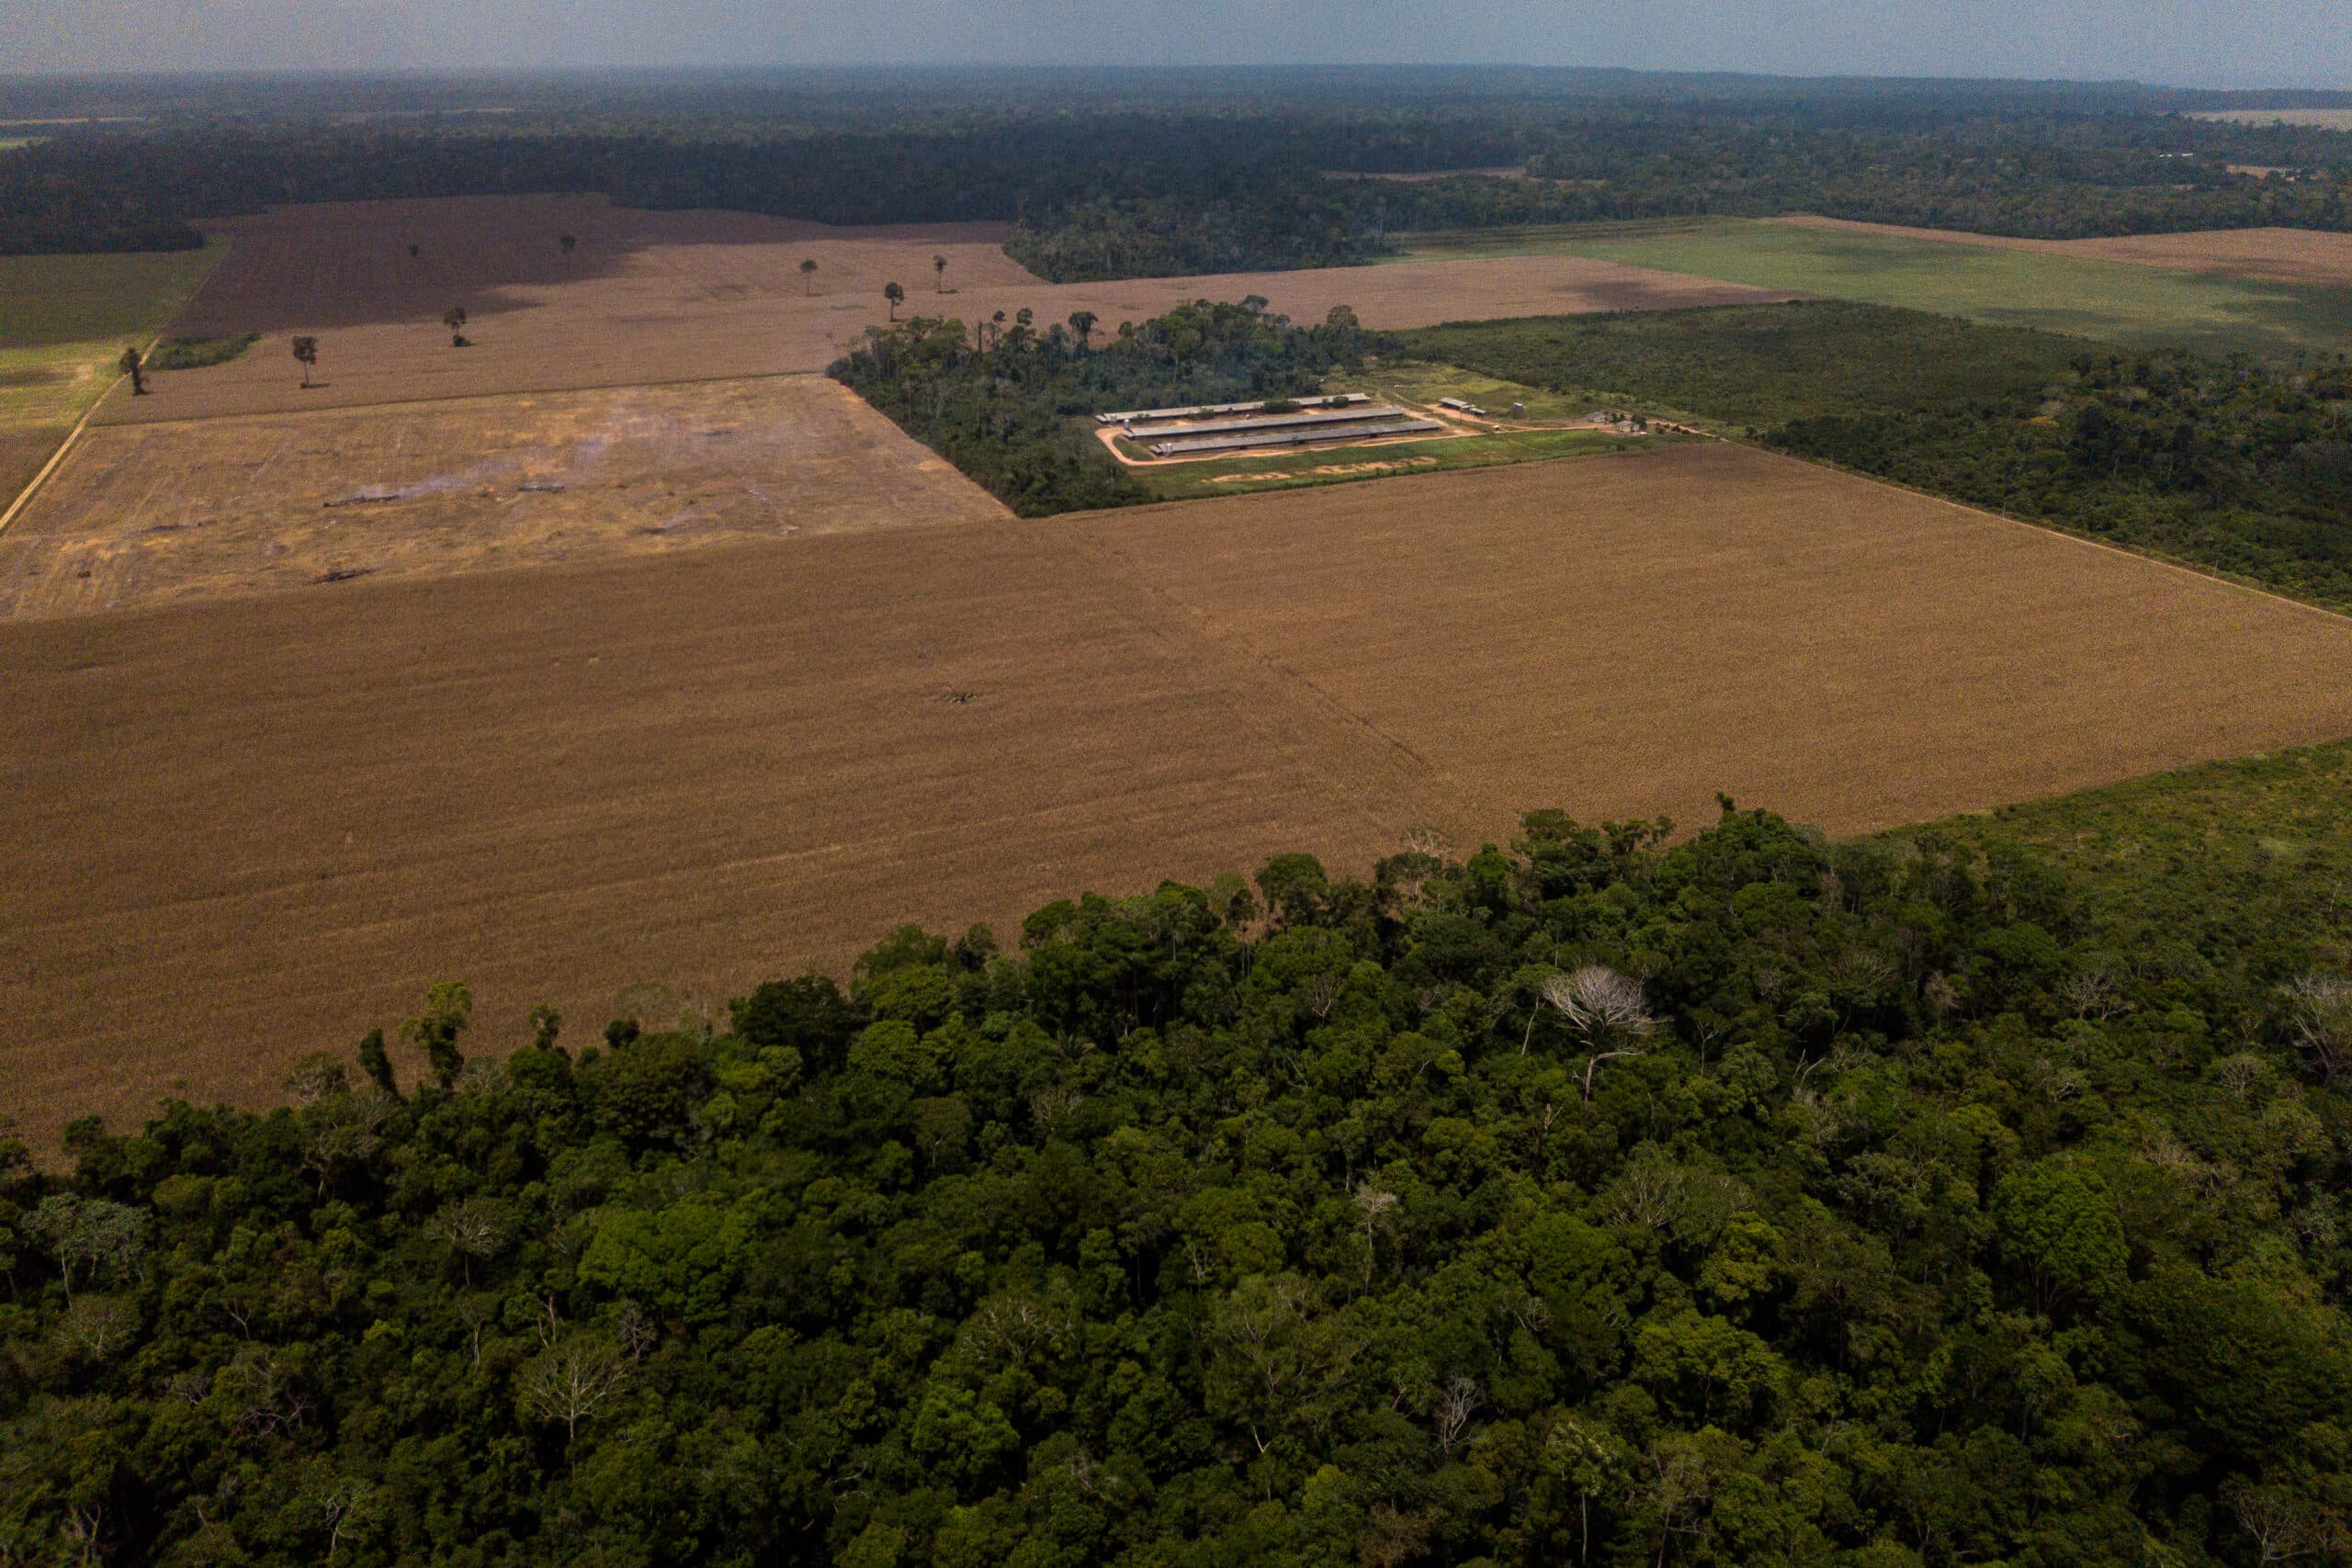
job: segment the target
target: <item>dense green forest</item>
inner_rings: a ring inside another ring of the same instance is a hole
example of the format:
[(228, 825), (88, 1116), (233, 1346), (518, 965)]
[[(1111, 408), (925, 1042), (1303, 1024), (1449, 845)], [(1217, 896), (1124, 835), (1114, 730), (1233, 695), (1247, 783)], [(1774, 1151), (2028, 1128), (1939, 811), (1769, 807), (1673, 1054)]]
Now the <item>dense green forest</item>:
[(2163, 555), (2337, 606), (2352, 605), (2352, 366), (2344, 356), (2267, 366), (2177, 354), (2122, 355), (2078, 339), (1857, 303), (1812, 302), (1639, 315), (1556, 318), (1453, 325), (1399, 335), (1413, 352), (1532, 386), (1612, 395), (1747, 432), (1781, 449)]
[(1323, 322), (1296, 328), (1253, 296), (1239, 303), (1198, 302), (1143, 322), (1101, 323), (1087, 313), (1038, 328), (1026, 310), (970, 325), (953, 319), (918, 318), (869, 333), (865, 343), (830, 368), (834, 376), (1024, 516), (1150, 502), (1155, 493), (1130, 479), (1089, 433), (1084, 416), (1113, 410), (1188, 405), (1314, 394), (1330, 370), (1358, 364), (1371, 339), (1345, 307), (1336, 307)]
[[(23, 115), (140, 114), (137, 121), (58, 125), (35, 144), (0, 153), (0, 254), (163, 248), (197, 243), (190, 220), (280, 202), (582, 189), (649, 208), (725, 207), (844, 223), (989, 218), (1014, 221), (1013, 254), (1053, 280), (1350, 263), (1387, 253), (1397, 232), (1510, 224), (1794, 211), (2050, 237), (2268, 224), (2351, 228), (2352, 137), (2335, 130), (2209, 123), (2179, 114), (2225, 96), (2065, 85), (1787, 81), (1604, 73), (1436, 71), (968, 73), (912, 76), (664, 77), (474, 83), (232, 84), (192, 91), (174, 82), (0, 85), (0, 107)], [(1325, 179), (1325, 171), (1423, 172), (1521, 164), (1541, 179), (1448, 178), (1417, 185)], [(2291, 178), (2238, 175), (2232, 164), (2286, 168)]]
[(1732, 806), (1695, 838), (1533, 813), (1512, 841), (1453, 859), (1425, 839), (1357, 884), (1286, 855), (1255, 877), (1043, 908), (1012, 939), (898, 931), (862, 959), (846, 991), (820, 977), (764, 984), (717, 1020), (642, 1018), (581, 1033), (543, 1011), (528, 1042), (474, 1039), (463, 987), (437, 987), (398, 1034), (305, 1063), (266, 1115), (177, 1105), (139, 1133), (72, 1128), (69, 1172), (0, 1158), (0, 1550), (10, 1562), (1120, 1564), (2221, 1564), (2343, 1560), (2352, 1535), (2352, 1235), (2345, 1207), (2352, 1118), (2340, 1077), (2352, 1043), (2352, 748), (2253, 761), (1849, 844)]

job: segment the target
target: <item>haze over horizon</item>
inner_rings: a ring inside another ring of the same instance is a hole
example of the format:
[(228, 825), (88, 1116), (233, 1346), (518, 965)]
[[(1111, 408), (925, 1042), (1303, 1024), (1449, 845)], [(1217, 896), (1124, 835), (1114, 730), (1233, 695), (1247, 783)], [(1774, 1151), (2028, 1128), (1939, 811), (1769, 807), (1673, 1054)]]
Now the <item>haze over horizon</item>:
[(2352, 86), (2352, 36), (2335, 0), (2263, 0), (2222, 10), (2196, 0), (1769, 0), (1739, 9), (1674, 0), (1611, 11), (1535, 0), (1498, 0), (1442, 12), (1396, 0), (1302, 0), (1279, 7), (1248, 0), (1205, 0), (1180, 8), (1132, 0), (879, 0), (868, 5), (710, 0), (652, 7), (606, 0), (0, 0), (0, 58), (15, 74), (117, 71), (502, 70), (729, 65), (947, 65), (1523, 64), (1795, 74), (2126, 80), (2193, 87), (2312, 89)]

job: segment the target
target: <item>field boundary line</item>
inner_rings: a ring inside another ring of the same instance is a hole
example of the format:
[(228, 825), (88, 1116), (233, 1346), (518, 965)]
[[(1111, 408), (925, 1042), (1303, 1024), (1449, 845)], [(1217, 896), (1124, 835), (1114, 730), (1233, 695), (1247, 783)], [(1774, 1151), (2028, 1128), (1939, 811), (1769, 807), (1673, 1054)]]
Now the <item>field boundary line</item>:
[[(91, 402), (42, 468), (24, 488), (0, 517), (0, 532), (4, 532), (38, 492), (127, 376), (120, 372)], [(169, 307), (138, 346), (141, 359), (152, 354), (166, 332), (186, 311), (228, 255), (228, 247), (224, 243), (220, 253), (199, 276)]]
[(355, 413), (369, 410), (424, 407), (461, 401), (629, 390), (634, 389), (707, 385), (725, 382), (786, 379), (829, 378), (824, 370), (780, 370), (745, 374), (688, 377), (561, 387), (535, 387), (487, 391), (457, 392), (439, 396), (387, 400), (379, 401), (277, 409), (240, 410), (218, 413), (108, 422), (107, 428), (161, 428), (248, 420)]
[(119, 374), (97, 397), (68, 433), (46, 463), (18, 494), (5, 513), (0, 513), (0, 533), (4, 533), (9, 525), (28, 505), (69, 453), (96, 413), (99, 406), (118, 389), (125, 378)]
[(1770, 448), (1755, 442), (1720, 436), (1725, 443), (1747, 447), (1768, 457), (1861, 480), (1981, 517), (2049, 535), (2084, 547), (2098, 550), (2186, 575), (2248, 595), (2265, 598), (2352, 628), (2352, 613), (2252, 583), (2165, 555), (2109, 543), (2052, 525), (1960, 500), (1871, 473)]

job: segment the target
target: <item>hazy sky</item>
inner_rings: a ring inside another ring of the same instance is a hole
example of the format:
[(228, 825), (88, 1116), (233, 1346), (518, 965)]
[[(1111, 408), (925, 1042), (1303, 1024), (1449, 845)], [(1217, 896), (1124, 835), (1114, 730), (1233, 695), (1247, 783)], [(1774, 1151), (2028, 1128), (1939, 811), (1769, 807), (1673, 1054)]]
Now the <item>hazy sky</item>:
[(164, 69), (571, 67), (628, 64), (1503, 62), (1788, 73), (2121, 78), (2193, 85), (2352, 87), (2352, 6), (2345, 0), (0, 0), (0, 72)]

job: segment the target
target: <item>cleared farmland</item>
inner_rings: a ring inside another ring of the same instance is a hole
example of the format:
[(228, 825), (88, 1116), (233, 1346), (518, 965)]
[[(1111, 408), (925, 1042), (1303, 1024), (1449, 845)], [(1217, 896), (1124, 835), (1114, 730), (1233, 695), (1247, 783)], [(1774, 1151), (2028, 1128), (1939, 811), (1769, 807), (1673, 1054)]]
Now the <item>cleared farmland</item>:
[(2284, 228), (2199, 231), (2060, 241), (2048, 241), (1802, 216), (1776, 220), (1793, 226), (1825, 231), (1865, 234), (2168, 267), (2177, 270), (2330, 288), (2352, 288), (2352, 234)]
[(760, 977), (845, 959), (899, 919), (1008, 922), (1051, 897), (1247, 868), (1271, 851), (1303, 848), (1358, 872), (1420, 824), (1474, 842), (1532, 806), (1704, 820), (1721, 789), (1843, 831), (1880, 827), (2352, 731), (2352, 623), (2025, 526), (1736, 446), (1690, 445), (1596, 462), (1528, 465), (915, 535), (845, 534), (612, 561), (0, 626), (13, 709), (0, 749), (12, 802), (0, 843), (16, 873), (0, 890), (0, 1101), (44, 1138), (71, 1108), (136, 1113), (166, 1089), (259, 1100), (295, 1055), (401, 1017), (430, 981), (465, 976), (481, 998), (485, 1048), (519, 1040), (525, 1009), (545, 998), (593, 1032), (633, 982), (662, 977), (708, 1005)]
[[(1414, 237), (1439, 254), (1452, 254), (1465, 242), (1520, 253), (1602, 258), (1807, 295), (1917, 309), (1983, 321), (2071, 333), (2136, 347), (2180, 347), (2205, 353), (2335, 351), (2352, 333), (2352, 295), (2319, 259), (2294, 279), (2211, 265), (2130, 265), (2199, 254), (2198, 235), (2154, 247), (2146, 241), (2079, 242), (2100, 251), (2040, 242), (1973, 243), (1983, 237), (1815, 220), (1710, 219), (1634, 224), (1568, 225), (1520, 231), (1513, 236), (1463, 234)], [(2323, 258), (2332, 246), (2304, 247)], [(2224, 246), (2203, 253), (2218, 259)]]
[(357, 577), (432, 575), (607, 556), (659, 554), (720, 541), (1005, 517), (1001, 505), (835, 382), (811, 376), (431, 402), (96, 429), (0, 539), (0, 617), (49, 616), (166, 601), (288, 589), (338, 593)]
[[(344, 204), (284, 209), (221, 224), (232, 252), (174, 330), (196, 336), (262, 332), (266, 341), (233, 364), (158, 378), (153, 397), (111, 399), (100, 417), (127, 422), (819, 370), (888, 315), (882, 288), (895, 280), (909, 291), (902, 311), (956, 315), (968, 321), (1030, 308), (1043, 325), (1091, 310), (1108, 331), (1202, 297), (1264, 296), (1274, 310), (1306, 321), (1349, 303), (1369, 326), (1407, 327), (1458, 319), (1758, 301), (1786, 295), (1603, 261), (1555, 256), (1067, 285), (1039, 283), (1001, 253), (1001, 227), (975, 224), (849, 230), (738, 213), (630, 211), (580, 196)], [(304, 390), (288, 343), (294, 333), (320, 337), (319, 385)], [(468, 310), (469, 348), (453, 348), (440, 317), (453, 304)], [(946, 256), (945, 293), (934, 293), (933, 256)]]

